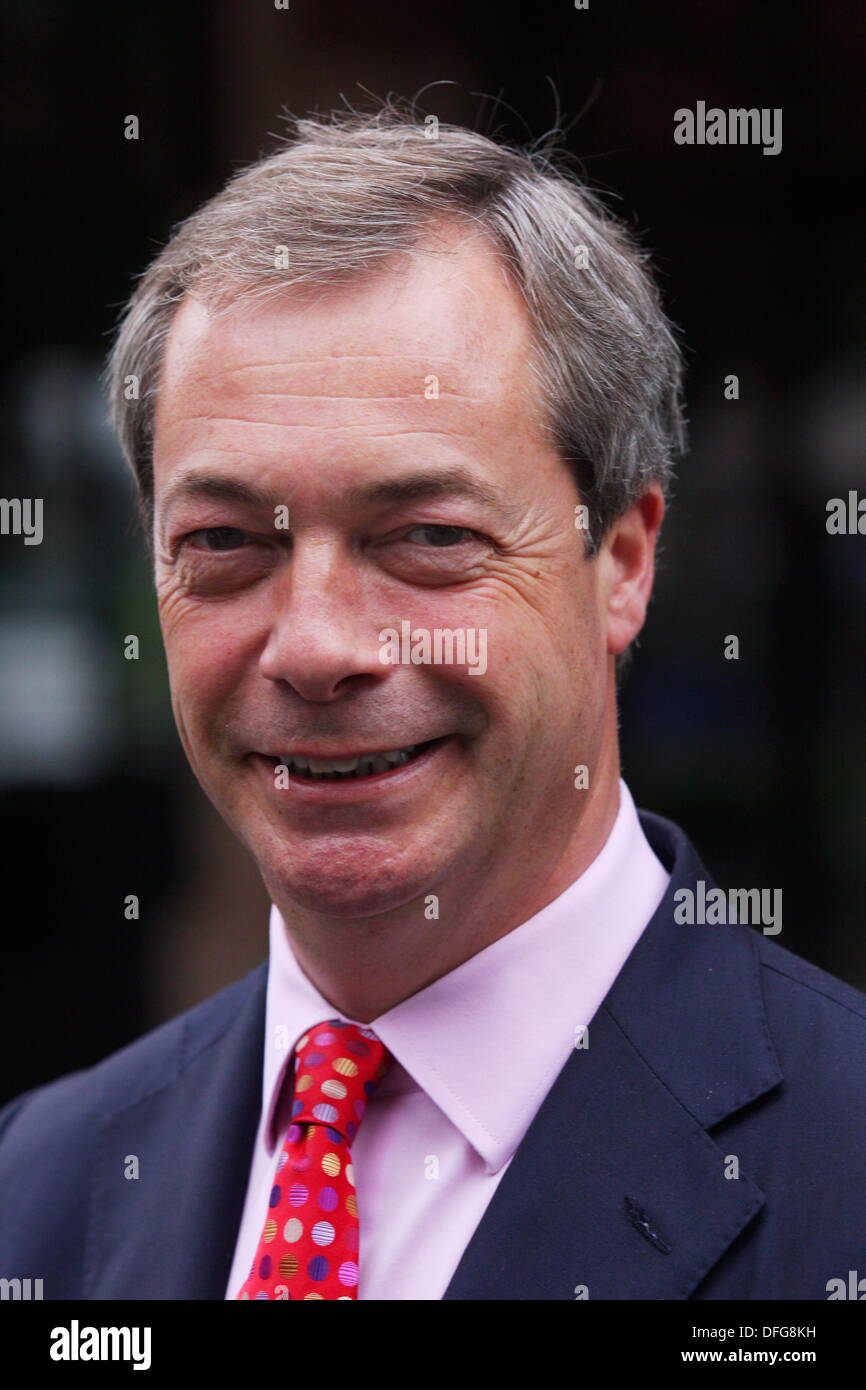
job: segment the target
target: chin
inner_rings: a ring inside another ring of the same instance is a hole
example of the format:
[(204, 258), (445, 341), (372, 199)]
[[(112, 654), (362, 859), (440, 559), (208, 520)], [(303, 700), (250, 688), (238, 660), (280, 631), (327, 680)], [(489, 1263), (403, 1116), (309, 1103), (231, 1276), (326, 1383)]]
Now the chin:
[(419, 924), (425, 920), (423, 895), (427, 894), (433, 876), (429, 859), (415, 865), (392, 858), (387, 873), (383, 869), (383, 848), (377, 845), (375, 853), (360, 854), (357, 847), (344, 846), (341, 850), (329, 845), (310, 857), (301, 852), (291, 855), (291, 868), (287, 869), (285, 856), (277, 862), (268, 854), (268, 863), (258, 862), (266, 888), (278, 908), (283, 901), (323, 916), (347, 919), (372, 917), (401, 908), (418, 898)]
[[(317, 915), (348, 920), (374, 917), (403, 907), (417, 897), (423, 890), (408, 886), (401, 890), (392, 888), (386, 892), (371, 887), (365, 892), (346, 884), (345, 890), (329, 881), (323, 890), (321, 883), (299, 882), (293, 878), (274, 883), (271, 896), (279, 908), (280, 900), (286, 901)], [(423, 920), (423, 902), (419, 907), (419, 920)]]

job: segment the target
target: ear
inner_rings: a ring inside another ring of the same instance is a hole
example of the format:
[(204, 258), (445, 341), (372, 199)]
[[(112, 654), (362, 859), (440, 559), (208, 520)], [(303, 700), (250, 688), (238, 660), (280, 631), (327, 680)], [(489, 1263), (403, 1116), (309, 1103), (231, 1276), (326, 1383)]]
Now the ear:
[(613, 523), (605, 537), (599, 554), (602, 610), (602, 618), (606, 625), (608, 654), (616, 656), (627, 648), (643, 627), (654, 580), (656, 543), (665, 510), (664, 498), (659, 484), (653, 481), (644, 494)]

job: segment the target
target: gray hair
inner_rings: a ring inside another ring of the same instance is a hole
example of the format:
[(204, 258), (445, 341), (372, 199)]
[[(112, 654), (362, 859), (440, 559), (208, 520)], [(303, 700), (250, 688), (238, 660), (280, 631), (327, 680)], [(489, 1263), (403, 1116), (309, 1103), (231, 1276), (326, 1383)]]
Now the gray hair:
[[(388, 100), (375, 112), (336, 111), (323, 118), (298, 119), (277, 149), (233, 176), (225, 188), (174, 229), (167, 244), (142, 276), (121, 318), (105, 374), (111, 419), (137, 483), (142, 516), (150, 543), (153, 503), (153, 421), (166, 340), (180, 301), (189, 293), (216, 309), (240, 299), (273, 300), (290, 291), (300, 296), (359, 277), (417, 245), (432, 222), (447, 216), (467, 219), (488, 238), (523, 297), (531, 323), (534, 347), (527, 366), (542, 408), (542, 427), (572, 470), (580, 499), (589, 509), (586, 555), (593, 556), (610, 525), (657, 480), (667, 497), (676, 453), (686, 446), (681, 400), (682, 360), (644, 252), (629, 229), (557, 157), (556, 130), (527, 150), (510, 147), (463, 127), (417, 116), (414, 107)], [(277, 248), (285, 248), (287, 265), (278, 265)]]

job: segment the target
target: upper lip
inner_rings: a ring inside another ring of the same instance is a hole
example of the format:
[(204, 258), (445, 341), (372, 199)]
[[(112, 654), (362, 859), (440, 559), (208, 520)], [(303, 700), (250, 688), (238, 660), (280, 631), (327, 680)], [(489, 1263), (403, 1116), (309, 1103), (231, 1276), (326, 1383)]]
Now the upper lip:
[(329, 749), (302, 747), (281, 748), (278, 752), (268, 754), (269, 757), (297, 757), (318, 760), (331, 760), (361, 758), (367, 756), (375, 756), (383, 753), (400, 749), (415, 747), (422, 743), (433, 741), (430, 737), (400, 742), (380, 743), (376, 747), (360, 750), (356, 747), (343, 749)]

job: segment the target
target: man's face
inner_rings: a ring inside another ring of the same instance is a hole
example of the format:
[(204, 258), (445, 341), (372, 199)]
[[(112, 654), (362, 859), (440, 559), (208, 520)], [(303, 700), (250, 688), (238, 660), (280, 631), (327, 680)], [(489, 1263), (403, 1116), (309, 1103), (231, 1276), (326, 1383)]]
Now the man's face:
[[(156, 583), (176, 721), (191, 766), (211, 800), (253, 853), (273, 901), (341, 918), (363, 917), (401, 907), (420, 895), (478, 893), (479, 875), (502, 875), (562, 853), (579, 828), (585, 794), (574, 789), (575, 764), (598, 766), (612, 696), (605, 595), (597, 561), (585, 561), (572, 475), (542, 433), (527, 374), (530, 332), (524, 306), (484, 242), (443, 232), (446, 254), (422, 255), (397, 269), (326, 293), (314, 304), (236, 305), (219, 317), (187, 298), (171, 329), (157, 413), (154, 450)], [(380, 632), (474, 632), (476, 663), (382, 663)], [(432, 749), (387, 771), (343, 780), (277, 772), (289, 754), (349, 760), (362, 753), (404, 750), (435, 740)]]

